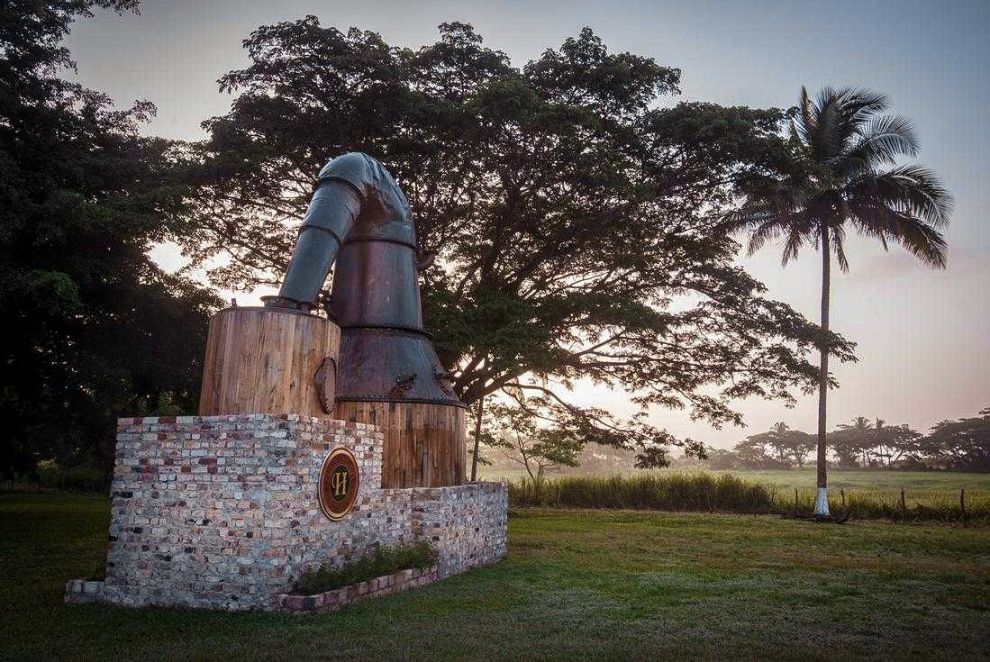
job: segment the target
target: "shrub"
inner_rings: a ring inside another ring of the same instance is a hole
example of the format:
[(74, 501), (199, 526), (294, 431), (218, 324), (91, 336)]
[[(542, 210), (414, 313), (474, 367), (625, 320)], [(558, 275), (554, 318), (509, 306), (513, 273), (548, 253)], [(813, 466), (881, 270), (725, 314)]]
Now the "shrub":
[(68, 492), (98, 493), (107, 491), (109, 484), (107, 473), (96, 461), (87, 458), (82, 461), (68, 466), (63, 466), (53, 460), (43, 460), (39, 462), (32, 475), (27, 477), (26, 485), (30, 485), (37, 489), (52, 490)]
[(328, 591), (407, 569), (426, 569), (436, 563), (436, 552), (425, 542), (419, 542), (414, 544), (389, 547), (382, 546), (355, 562), (336, 569), (324, 564), (317, 570), (305, 573), (293, 586), (291, 592), (295, 594), (311, 595)]

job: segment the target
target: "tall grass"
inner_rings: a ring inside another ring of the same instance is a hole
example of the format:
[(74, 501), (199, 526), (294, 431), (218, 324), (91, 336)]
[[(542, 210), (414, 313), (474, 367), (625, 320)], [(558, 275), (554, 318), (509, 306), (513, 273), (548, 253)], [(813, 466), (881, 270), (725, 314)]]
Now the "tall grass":
[(764, 485), (748, 481), (731, 474), (698, 473), (683, 473), (643, 474), (625, 477), (619, 475), (607, 477), (583, 476), (566, 477), (538, 482), (528, 481), (509, 484), (509, 503), (518, 506), (636, 509), (684, 511), (772, 512), (773, 492)]
[[(961, 502), (961, 493), (956, 490), (910, 490), (853, 488), (855, 489), (829, 489), (830, 510), (833, 514), (859, 519), (887, 519), (897, 521), (932, 521), (990, 523), (990, 493), (984, 490), (979, 491), (967, 490), (965, 494), (965, 508)], [(775, 512), (788, 515), (807, 516), (813, 512), (815, 493), (814, 489), (803, 489), (787, 493), (781, 492), (775, 504)]]
[[(725, 473), (696, 472), (688, 473), (663, 472), (637, 474), (629, 476), (568, 476), (550, 480), (509, 482), (509, 504), (518, 507), (535, 506), (557, 508), (621, 509), (752, 513), (770, 513), (801, 517), (813, 514), (814, 490), (781, 491), (775, 486)], [(990, 522), (990, 495), (970, 493), (963, 510), (958, 493), (926, 491), (905, 496), (903, 503), (898, 492), (857, 489), (858, 490), (830, 490), (830, 509), (834, 515), (863, 519), (970, 521)]]

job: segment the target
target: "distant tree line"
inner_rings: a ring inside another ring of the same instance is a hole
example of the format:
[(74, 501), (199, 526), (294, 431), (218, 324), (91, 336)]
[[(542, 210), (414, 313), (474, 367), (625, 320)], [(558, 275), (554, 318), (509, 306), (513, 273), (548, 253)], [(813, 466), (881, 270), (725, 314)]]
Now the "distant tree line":
[[(841, 424), (826, 437), (831, 451), (830, 463), (841, 469), (936, 470), (990, 472), (990, 408), (984, 408), (977, 416), (939, 422), (925, 435), (905, 424), (889, 425), (883, 420), (858, 417), (847, 424)], [(789, 428), (783, 422), (773, 425), (769, 431), (750, 436), (736, 444), (733, 449), (711, 449), (707, 463), (710, 469), (789, 469), (804, 467), (816, 445), (815, 435)]]

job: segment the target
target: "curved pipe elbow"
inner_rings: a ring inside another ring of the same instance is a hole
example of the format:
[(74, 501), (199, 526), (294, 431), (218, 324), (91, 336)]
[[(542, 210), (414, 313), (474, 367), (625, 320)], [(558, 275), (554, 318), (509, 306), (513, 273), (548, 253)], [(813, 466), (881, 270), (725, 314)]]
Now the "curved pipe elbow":
[(303, 222), (298, 240), (278, 296), (270, 305), (313, 309), (333, 264), (337, 263), (333, 287), (334, 313), (342, 325), (422, 328), (416, 259), (415, 231), (408, 202), (394, 179), (378, 161), (362, 153), (348, 153), (332, 160), (320, 171), (318, 184)]

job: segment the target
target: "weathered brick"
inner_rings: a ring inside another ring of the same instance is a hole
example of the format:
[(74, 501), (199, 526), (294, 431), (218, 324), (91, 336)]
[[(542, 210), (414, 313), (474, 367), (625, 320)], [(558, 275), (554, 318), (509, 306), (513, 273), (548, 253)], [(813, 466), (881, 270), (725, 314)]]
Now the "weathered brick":
[[(411, 542), (424, 537), (437, 546), (439, 568), (431, 573), (407, 571), (313, 598), (307, 610), (335, 609), (353, 597), (383, 595), (497, 560), (505, 553), (506, 486), (487, 482), (444, 488), (381, 489), (382, 433), (372, 426), (308, 417), (243, 416), (119, 419), (106, 583), (94, 583), (85, 594), (85, 582), (67, 584), (66, 601), (74, 602), (99, 600), (128, 606), (173, 605), (227, 609), (290, 609), (288, 599), (281, 596), (303, 572), (325, 564), (336, 568), (363, 556), (376, 546)], [(339, 446), (350, 448), (358, 460), (362, 488), (358, 507), (341, 521), (331, 522), (320, 513), (315, 491), (325, 452)]]

